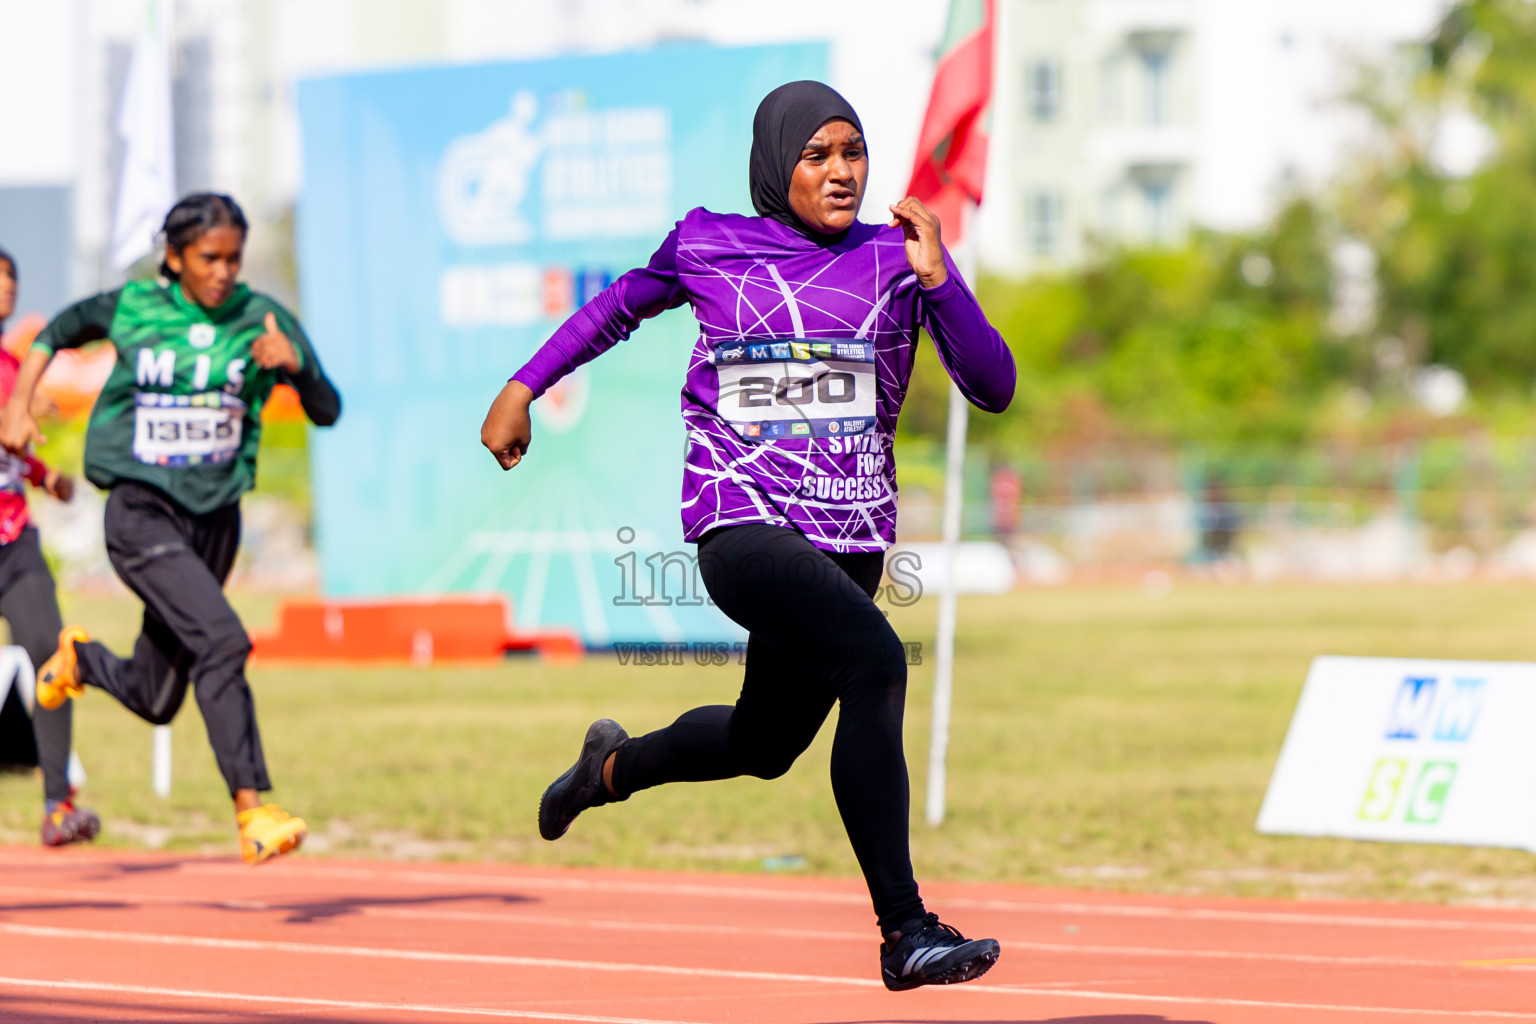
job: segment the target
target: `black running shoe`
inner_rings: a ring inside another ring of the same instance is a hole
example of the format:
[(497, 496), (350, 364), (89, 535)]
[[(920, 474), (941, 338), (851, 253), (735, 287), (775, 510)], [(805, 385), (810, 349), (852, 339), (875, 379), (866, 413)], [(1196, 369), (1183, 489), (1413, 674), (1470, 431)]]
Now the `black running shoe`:
[(1000, 944), (994, 939), (968, 940), (955, 928), (939, 922), (937, 914), (929, 913), (923, 918), (909, 922), (900, 928), (901, 936), (894, 944), (881, 943), (881, 971), (883, 980), (888, 990), (899, 991), (926, 985), (962, 983), (980, 977), (996, 963), (1000, 955)]
[(618, 723), (610, 719), (601, 719), (589, 726), (577, 762), (548, 787), (541, 798), (538, 817), (540, 834), (545, 840), (554, 841), (561, 837), (583, 810), (615, 801), (603, 781), (603, 767), (607, 757), (628, 739), (628, 735)]

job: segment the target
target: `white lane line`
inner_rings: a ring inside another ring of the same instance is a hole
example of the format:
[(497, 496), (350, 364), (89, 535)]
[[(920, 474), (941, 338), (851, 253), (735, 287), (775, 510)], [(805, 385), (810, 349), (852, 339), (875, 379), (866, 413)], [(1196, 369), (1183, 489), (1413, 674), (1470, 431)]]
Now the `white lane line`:
[[(533, 890), (673, 896), (700, 896), (712, 899), (735, 899), (868, 906), (867, 895), (746, 885), (726, 885), (484, 874), (416, 870), (390, 871), (358, 867), (323, 866), (312, 863), (285, 863), (268, 872), (268, 878), (282, 876), (380, 881), (393, 886), (405, 882), (434, 886), (478, 886), (507, 891)], [(1536, 934), (1536, 921), (1508, 921), (1443, 918), (1384, 917), (1375, 915), (1072, 902), (1037, 902), (987, 898), (947, 897), (933, 900), (944, 907), (1033, 914), (1116, 917), (1371, 928), (1394, 930), (1497, 931)], [(252, 871), (242, 864), (210, 861), (177, 862), (177, 868), (188, 873), (221, 875), (250, 880)], [(80, 868), (93, 866), (82, 860)], [(0, 864), (12, 859), (0, 856)], [(23, 856), (19, 862), (34, 863)]]
[[(241, 940), (191, 936), (0, 924), (0, 932), (77, 941), (94, 940), (246, 951), (275, 952), (434, 962), (469, 963), (581, 970), (612, 973), (643, 973), (690, 977), (728, 978), (738, 980), (808, 983), (865, 988), (883, 988), (883, 984), (875, 979), (692, 967), (482, 954), (462, 954), (259, 940)], [(1306, 1003), (1214, 997), (1154, 995), (1084, 989), (1002, 984), (959, 987), (958, 991), (986, 995), (1050, 995), (1095, 1000), (1163, 1003), (1198, 1006), (1213, 1005), (1360, 1013), (1487, 1019), (1536, 1020), (1536, 1014), (1493, 1010), (1451, 1010)], [(571, 1017), (566, 1020), (612, 1019)]]
[[(363, 868), (292, 864), (279, 867), (286, 874), (312, 877), (378, 880), (394, 884), (410, 882), (436, 886), (473, 884), (511, 891), (534, 890), (722, 898), (867, 906), (868, 896), (861, 894), (741, 885), (736, 886), (587, 879), (465, 874), (413, 870), (391, 871)], [(1442, 918), (1419, 918), (1313, 912), (1136, 905), (1112, 905), (1078, 902), (1050, 902), (962, 897), (938, 897), (931, 902), (944, 907), (1024, 913), (1338, 926), (1403, 930), (1422, 929), (1460, 931), (1497, 930), (1536, 934), (1536, 920), (1508, 921)], [(205, 862), (182, 865), (188, 872), (250, 877), (250, 870), (239, 865)]]
[[(120, 904), (150, 904), (180, 906), (222, 908), (241, 910), (295, 910), (301, 907), (279, 905), (257, 900), (237, 899), (201, 898), (176, 895), (129, 893), (111, 890), (75, 889), (35, 886), (0, 885), (0, 894), (11, 894), (36, 898), (41, 897)], [(11, 909), (0, 903), (0, 913)]]
[(990, 990), (1040, 996), (1065, 996), (1098, 1001), (1123, 1001), (1201, 1006), (1221, 1006), (1319, 1011), (1381, 1015), (1407, 1015), (1469, 1019), (1526, 1020), (1536, 1022), (1536, 1013), (1492, 1010), (1453, 1010), (1310, 1003), (1213, 997), (1193, 997), (1135, 994), (1076, 989), (1062, 989), (1009, 985), (992, 986)]
[(237, 1002), (332, 1009), (407, 1013), (421, 1015), (446, 1015), (544, 1021), (576, 1022), (580, 1024), (686, 1024), (690, 1023), (651, 1019), (498, 1009), (357, 1001), (291, 996), (279, 996), (66, 980), (41, 980), (33, 978), (0, 977), (0, 986), (57, 991), (99, 992), (112, 994), (157, 996), (191, 1000), (217, 1001), (222, 1003)]
[(307, 956), (326, 955), (372, 959), (566, 969), (611, 973), (641, 973), (740, 980), (808, 983), (883, 988), (883, 982), (873, 978), (853, 978), (821, 975), (569, 959), (493, 954), (460, 953), (266, 940), (247, 940), (151, 933), (0, 923), (0, 933), (78, 941), (98, 941), (256, 952), (298, 953)]
[[(385, 1003), (292, 996), (275, 996), (64, 980), (0, 977), (0, 986), (50, 990), (86, 991), (232, 1002), (246, 1002), (352, 1010), (389, 1011), (430, 1015), (476, 1016), (528, 1020), (547, 1020), (588, 1024), (687, 1024), (663, 1020), (500, 1009)], [(959, 988), (962, 992), (1063, 997), (1099, 1001), (1300, 1010), (1383, 1015), (1409, 1015), (1469, 1019), (1536, 1020), (1536, 1014), (1493, 1010), (1450, 1010), (1346, 1005), (1209, 997), (1187, 997), (1034, 986), (1003, 985)]]
[[(1054, 943), (1005, 937), (998, 940), (1008, 947), (1055, 954), (1322, 964), (1341, 966), (1396, 967), (1455, 970), (1470, 969), (1536, 972), (1536, 960), (1438, 960), (1396, 957), (1362, 957), (1272, 952)], [(642, 927), (646, 932), (860, 942), (873, 944), (871, 937), (863, 932), (640, 921), (585, 919), (577, 916), (411, 909), (363, 906), (356, 908), (361, 915), (408, 920), (439, 920), (520, 926), (529, 924), (606, 931), (631, 932)], [(302, 907), (249, 900), (210, 901), (176, 896), (114, 893), (97, 890), (60, 890), (0, 885), (0, 893), (69, 895), (78, 899), (226, 908), (248, 911), (294, 912)], [(0, 903), (0, 914), (7, 909)]]
[[(630, 932), (642, 929), (648, 932), (860, 942), (873, 945), (870, 934), (860, 932), (724, 925), (590, 919), (569, 916), (465, 911), (440, 911), (379, 907), (361, 907), (360, 912), (368, 916), (414, 920), (444, 920), (519, 926), (528, 924), (609, 931)], [(1301, 963), (1354, 966), (1447, 969), (1499, 967), (1508, 969), (1536, 971), (1536, 959), (1485, 960), (1479, 961), (1460, 959), (1438, 960), (1379, 956), (1375, 957), (1159, 947), (1096, 945), (1076, 943), (1051, 943), (999, 936), (1003, 947), (1072, 955), (1123, 956)]]

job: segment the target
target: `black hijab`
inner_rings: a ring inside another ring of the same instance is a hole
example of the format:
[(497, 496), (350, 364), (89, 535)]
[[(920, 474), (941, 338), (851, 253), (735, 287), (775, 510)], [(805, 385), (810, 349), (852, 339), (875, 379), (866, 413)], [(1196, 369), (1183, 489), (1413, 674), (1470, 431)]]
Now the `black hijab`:
[(773, 90), (760, 103), (753, 121), (753, 140), (749, 164), (751, 198), (757, 214), (779, 221), (817, 241), (835, 241), (843, 236), (822, 236), (805, 226), (794, 213), (789, 203), (789, 188), (792, 175), (807, 142), (828, 119), (847, 119), (862, 135), (862, 126), (853, 108), (840, 94), (823, 83), (808, 80), (789, 83)]

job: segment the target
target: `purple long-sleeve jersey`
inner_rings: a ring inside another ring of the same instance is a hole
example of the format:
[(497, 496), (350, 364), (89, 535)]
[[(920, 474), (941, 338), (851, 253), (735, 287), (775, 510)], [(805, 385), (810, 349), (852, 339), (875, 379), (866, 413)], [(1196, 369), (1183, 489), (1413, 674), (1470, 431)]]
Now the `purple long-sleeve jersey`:
[(683, 535), (691, 542), (716, 527), (756, 521), (798, 529), (819, 549), (842, 552), (882, 551), (894, 541), (897, 493), (892, 439), (908, 385), (920, 325), (935, 339), (941, 361), (968, 400), (986, 411), (1001, 412), (1011, 401), (1016, 380), (1013, 358), (947, 256), (948, 279), (935, 289), (922, 289), (906, 259), (902, 229), (857, 223), (837, 244), (821, 245), (773, 219), (714, 213), (698, 208), (686, 215), (644, 267), (630, 271), (572, 315), (514, 376), (538, 396), (567, 373), (628, 337), (641, 321), (688, 302), (700, 326), (681, 396), (688, 443), (682, 494)]

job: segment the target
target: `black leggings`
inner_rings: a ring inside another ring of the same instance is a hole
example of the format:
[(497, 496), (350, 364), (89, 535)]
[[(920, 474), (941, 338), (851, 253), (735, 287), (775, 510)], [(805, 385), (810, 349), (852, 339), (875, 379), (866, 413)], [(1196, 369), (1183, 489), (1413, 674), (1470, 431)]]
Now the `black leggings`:
[[(42, 555), (37, 529), (28, 525), (16, 540), (0, 547), (0, 614), (8, 623), (13, 644), (23, 647), (36, 670), (56, 652), (62, 625), (53, 578)], [(38, 705), (33, 708), (32, 722), (39, 763), (43, 775), (45, 799), (64, 800), (70, 795), (67, 768), (71, 743), (73, 702), (67, 701), (58, 708), (49, 710)]]
[(241, 515), (237, 503), (203, 514), (193, 514), (157, 489), (123, 482), (112, 487), (105, 510), (105, 538), (109, 557), (120, 578), (145, 604), (142, 628), (130, 659), (121, 659), (99, 643), (76, 644), (82, 682), (108, 691), (130, 711), (152, 724), (168, 724), (180, 709), (190, 683), (194, 690), (215, 757), (231, 794), (240, 789), (271, 789), (245, 666), (252, 647), (248, 635), (222, 591), (238, 551)]
[(783, 775), (814, 738), (836, 701), (841, 706), (831, 756), (831, 780), (840, 814), (871, 893), (881, 931), (890, 931), (924, 913), (909, 855), (909, 786), (902, 741), (906, 678), (905, 649), (873, 598), (880, 582), (883, 559), (880, 553), (834, 554), (818, 550), (799, 532), (762, 523), (713, 530), (699, 542), (700, 572), (708, 592), (723, 611), (750, 632), (742, 690), (735, 706), (705, 706), (686, 712), (672, 725), (629, 741), (618, 750), (613, 769), (613, 786), (620, 796), (670, 782), (716, 780), (746, 775), (769, 779)]

